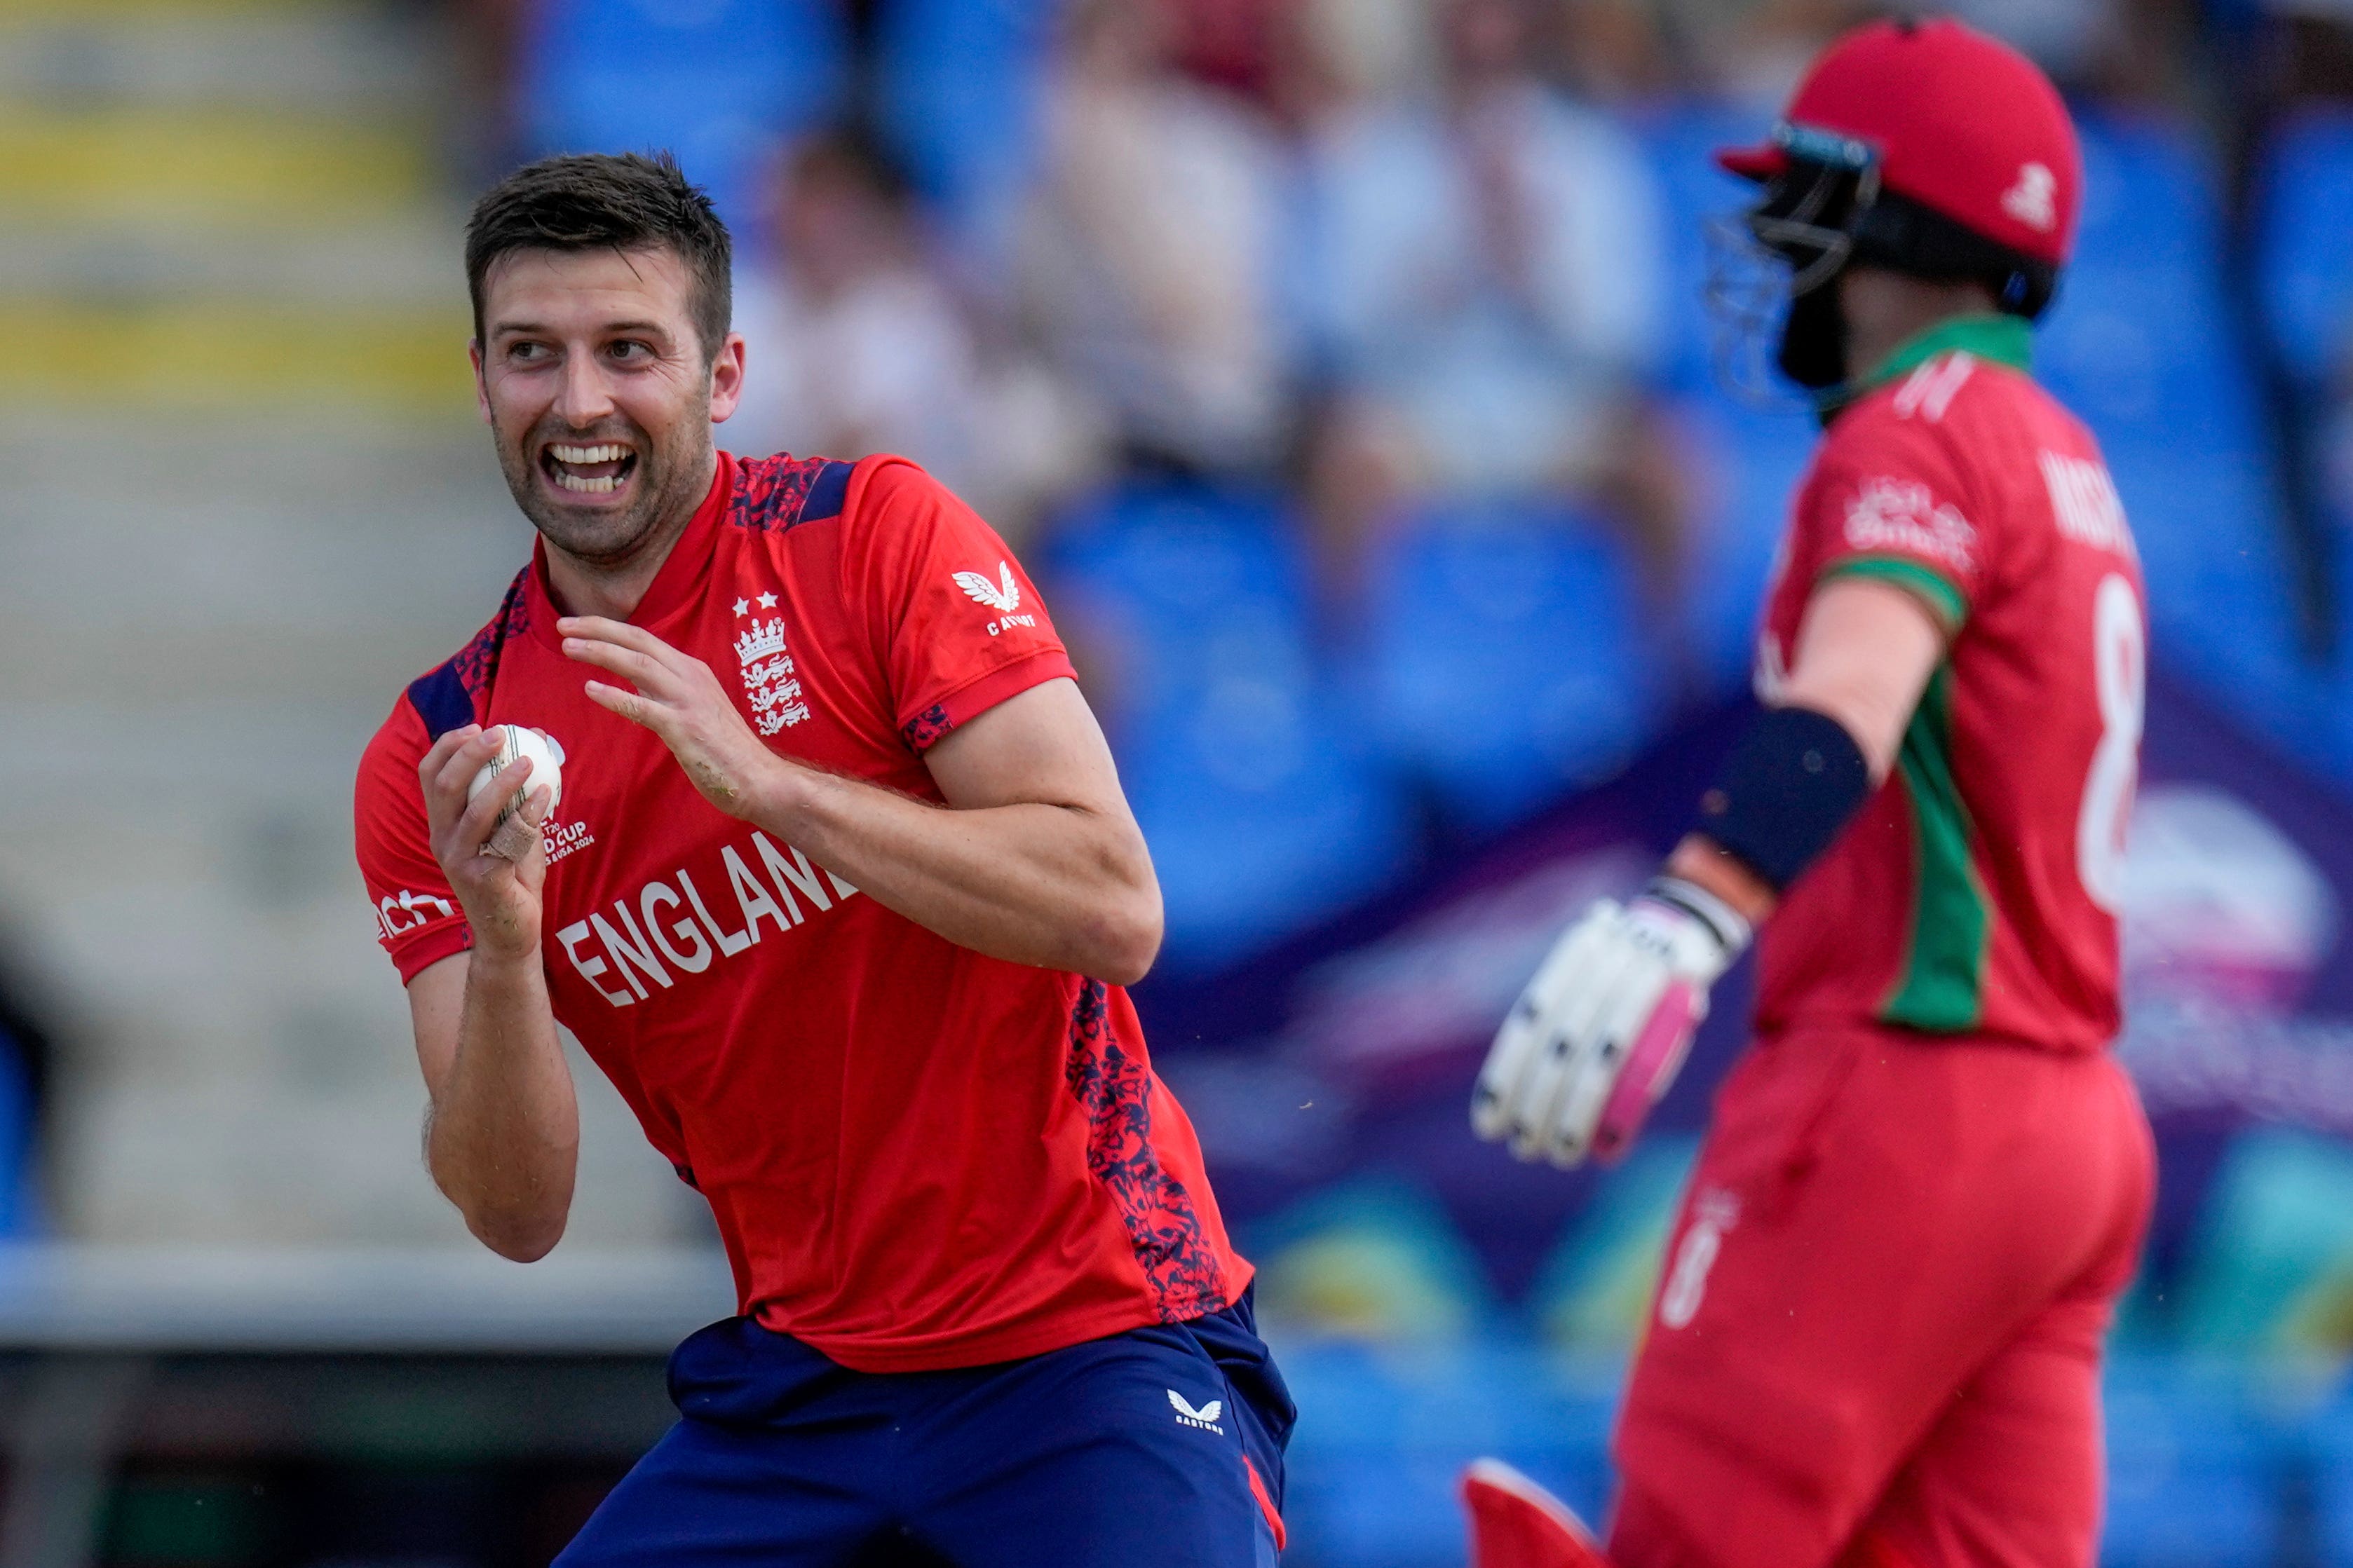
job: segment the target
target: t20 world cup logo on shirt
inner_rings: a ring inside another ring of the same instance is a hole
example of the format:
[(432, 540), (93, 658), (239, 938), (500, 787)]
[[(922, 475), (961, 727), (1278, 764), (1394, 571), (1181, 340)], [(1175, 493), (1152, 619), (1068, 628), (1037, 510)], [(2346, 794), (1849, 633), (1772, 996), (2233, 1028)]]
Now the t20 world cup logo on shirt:
[[(734, 640), (742, 680), (758, 733), (766, 738), (810, 717), (793, 659), (786, 649), (783, 617), (764, 620), (752, 612), (752, 601), (739, 597), (733, 606), (737, 616), (751, 616), (749, 628)], [(777, 599), (772, 592), (757, 596), (760, 608), (773, 608)]]

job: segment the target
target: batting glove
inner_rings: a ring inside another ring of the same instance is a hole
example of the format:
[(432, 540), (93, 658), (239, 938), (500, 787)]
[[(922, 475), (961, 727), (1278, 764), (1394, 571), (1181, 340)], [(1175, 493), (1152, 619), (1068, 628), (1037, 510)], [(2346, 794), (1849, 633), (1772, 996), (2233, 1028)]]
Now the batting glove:
[(1484, 1140), (1508, 1139), (1514, 1155), (1572, 1167), (1590, 1154), (1612, 1161), (1628, 1148), (1648, 1112), (1670, 1086), (1706, 1012), (1708, 989), (1749, 944), (1750, 924), (1715, 895), (1680, 879), (1659, 878), (1628, 906), (1600, 900), (1560, 938), (1500, 1029), (1477, 1084), (1472, 1111), (1473, 1129)]

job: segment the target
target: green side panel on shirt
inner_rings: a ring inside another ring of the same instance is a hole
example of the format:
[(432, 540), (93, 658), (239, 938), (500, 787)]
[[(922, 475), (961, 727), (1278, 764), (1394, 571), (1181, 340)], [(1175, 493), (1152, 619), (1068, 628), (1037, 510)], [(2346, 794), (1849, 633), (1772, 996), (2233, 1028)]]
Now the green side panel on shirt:
[(1926, 601), (1948, 637), (1959, 631), (1967, 617), (1967, 602), (1962, 590), (1949, 577), (1920, 563), (1902, 557), (1858, 556), (1834, 561), (1820, 573), (1823, 579), (1842, 575), (1878, 578), (1906, 589)]
[(1937, 668), (1905, 734), (1898, 758), (1914, 818), (1916, 888), (1905, 966), (1880, 1014), (1884, 1022), (1927, 1031), (1956, 1032), (1973, 1028), (1982, 1017), (1984, 973), (1991, 922), (1990, 903), (1971, 856), (1972, 827), (1957, 789), (1951, 763), (1951, 667), (1947, 662)]

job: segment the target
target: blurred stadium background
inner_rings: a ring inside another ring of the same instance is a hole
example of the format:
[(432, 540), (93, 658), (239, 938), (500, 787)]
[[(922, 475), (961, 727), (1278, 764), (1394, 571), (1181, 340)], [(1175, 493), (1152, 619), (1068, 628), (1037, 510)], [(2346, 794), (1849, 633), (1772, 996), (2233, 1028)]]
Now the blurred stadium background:
[[(1712, 1081), (1738, 1044), (1736, 985), (1645, 1147), (1611, 1173), (1528, 1173), (1464, 1136), (1462, 1096), (1487, 1032), (1563, 914), (1663, 847), (1740, 703), (1753, 611), (1809, 424), (1721, 391), (1701, 310), (1705, 223), (1738, 199), (1704, 152), (1763, 128), (1810, 51), (1862, 11), (1831, 0), (0, 0), (0, 1565), (541, 1564), (666, 1419), (658, 1358), (730, 1299), (704, 1219), (591, 1072), (580, 1202), (557, 1257), (521, 1270), (475, 1250), (419, 1167), (421, 1087), (348, 849), (353, 763), (397, 689), (481, 623), (527, 540), (470, 410), (458, 227), (472, 190), (536, 152), (671, 147), (735, 226), (754, 396), (723, 437), (736, 451), (907, 452), (973, 497), (1036, 568), (1113, 735), (1167, 892), (1169, 949), (1140, 995), (1163, 1069), (1194, 1110), (1305, 1414), (1293, 1451), (1291, 1561), (1313, 1568), (1434, 1568), (1461, 1561), (1450, 1479), (1472, 1452), (1498, 1451), (1597, 1509), (1612, 1392)], [(2164, 1139), (2165, 1191), (2147, 1270), (2116, 1339), (2110, 1563), (2353, 1564), (2353, 977), (2344, 949), (2353, 854), (2353, 9), (2339, 0), (1964, 0), (1959, 12), (2032, 52), (2070, 90), (2088, 143), (2087, 226), (2039, 363), (2104, 440), (2147, 559), (2158, 674), (2129, 914), (2130, 1060)]]

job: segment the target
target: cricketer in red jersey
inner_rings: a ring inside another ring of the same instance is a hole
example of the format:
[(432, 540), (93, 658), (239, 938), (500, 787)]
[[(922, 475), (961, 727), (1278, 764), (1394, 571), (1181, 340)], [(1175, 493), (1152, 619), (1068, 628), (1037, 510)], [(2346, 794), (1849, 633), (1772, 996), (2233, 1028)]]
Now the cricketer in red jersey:
[[(724, 275), (724, 229), (670, 163), (591, 157), (534, 164), (485, 197), (470, 235), (481, 395), (512, 489), (542, 535), (493, 619), (460, 653), (409, 685), (362, 761), (358, 848), (385, 946), (407, 984), (433, 1106), (427, 1152), (435, 1176), (487, 1245), (528, 1260), (561, 1236), (579, 1134), (554, 1024), (571, 1028), (682, 1177), (710, 1201), (736, 1279), (739, 1316), (688, 1341), (671, 1367), (683, 1420), (592, 1520), (565, 1562), (842, 1561), (876, 1541), (906, 1536), (957, 1561), (1254, 1564), (1272, 1561), (1290, 1404), (1250, 1321), (1250, 1268), (1228, 1243), (1185, 1112), (1156, 1079), (1124, 990), (1157, 945), (1157, 896), (1143, 846), (1037, 590), (988, 526), (915, 466), (896, 458), (735, 460), (711, 443), (740, 385), (744, 352), (707, 294)], [(544, 731), (563, 759), (560, 807), (520, 773), (537, 840), (511, 860), (491, 844), (505, 783), (468, 805), (465, 787), (511, 723)]]
[[(1498, 1037), (1473, 1107), (1479, 1131), (1560, 1163), (1621, 1151), (1676, 1067), (1713, 983), (1764, 923), (1756, 1041), (1726, 1081), (1676, 1224), (1615, 1441), (1621, 1483), (1606, 1551), (1618, 1568), (2081, 1566), (2095, 1560), (2099, 1500), (2098, 1354), (2114, 1303), (2133, 1273), (2154, 1187), (2153, 1149), (2136, 1095), (2105, 1047), (2117, 1030), (2119, 861), (2137, 769), (2146, 645), (2137, 553), (2092, 437), (2031, 379), (2031, 327), (2067, 253), (2081, 179), (2073, 131), (2057, 94), (2022, 58), (1955, 23), (1865, 26), (1816, 62), (1769, 145), (1723, 160), (1767, 184), (1749, 227), (1792, 279), (1779, 366), (1820, 395), (1827, 433), (1799, 492), (1766, 613), (1757, 679), (1764, 704), (1662, 876), (1627, 908), (1606, 902), (1567, 933)], [(1482, 1568), (1604, 1561), (1504, 1489), (1470, 1487)]]

